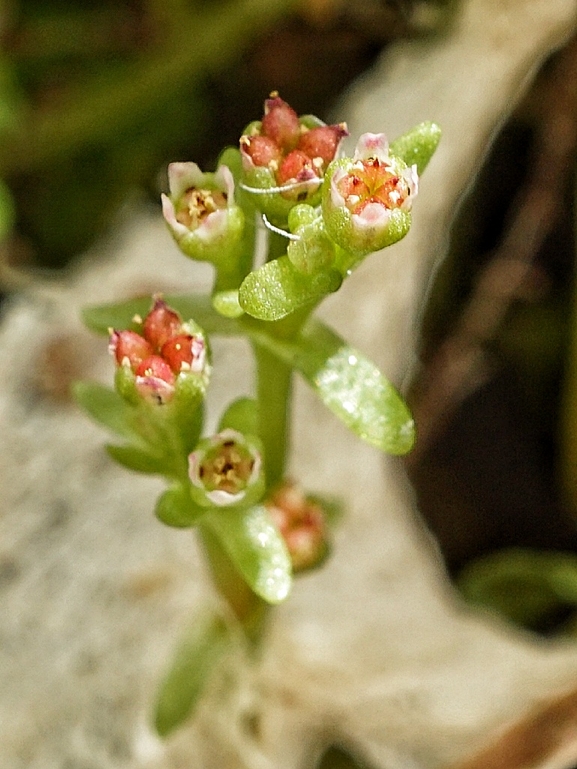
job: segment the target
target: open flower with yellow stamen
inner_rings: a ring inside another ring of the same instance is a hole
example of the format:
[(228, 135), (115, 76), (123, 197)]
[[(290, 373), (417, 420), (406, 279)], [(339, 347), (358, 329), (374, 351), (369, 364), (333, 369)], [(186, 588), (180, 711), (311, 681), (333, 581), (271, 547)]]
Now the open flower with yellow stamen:
[(233, 429), (225, 429), (219, 433), (201, 441), (195, 450), (189, 456), (189, 477), (192, 485), (191, 493), (195, 502), (203, 506), (213, 506), (222, 507), (242, 504), (247, 505), (258, 501), (264, 491), (264, 478), (260, 448), (256, 440)]
[(222, 164), (215, 173), (202, 173), (197, 164), (190, 162), (185, 163), (170, 163), (168, 171), (170, 195), (161, 195), (164, 217), (175, 240), (185, 255), (197, 260), (211, 262), (218, 266), (226, 266), (227, 262), (236, 256), (244, 227), (244, 215), (241, 208), (234, 203), (234, 180), (230, 169)]
[(389, 155), (388, 144), (384, 135), (366, 133), (360, 137), (354, 156), (334, 161), (328, 168), (323, 193), (323, 215), (327, 232), (336, 243), (359, 259), (399, 240), (408, 232), (411, 222), (411, 207), (418, 190), (418, 179), (416, 166), (409, 167), (400, 159)]

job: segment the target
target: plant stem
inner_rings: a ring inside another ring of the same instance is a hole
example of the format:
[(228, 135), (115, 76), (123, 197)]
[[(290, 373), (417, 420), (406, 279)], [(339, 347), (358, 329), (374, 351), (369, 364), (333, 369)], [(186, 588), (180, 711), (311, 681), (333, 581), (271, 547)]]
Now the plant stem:
[(257, 392), (259, 420), (259, 435), (263, 444), (268, 488), (275, 486), (282, 481), (285, 474), (290, 428), (290, 403), (292, 379), (292, 369), (259, 345), (254, 345), (254, 351), (257, 367)]

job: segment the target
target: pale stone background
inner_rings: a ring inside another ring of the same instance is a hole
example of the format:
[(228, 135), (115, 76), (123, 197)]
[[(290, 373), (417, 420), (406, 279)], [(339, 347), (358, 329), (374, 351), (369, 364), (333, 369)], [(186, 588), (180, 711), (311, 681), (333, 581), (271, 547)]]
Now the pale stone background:
[[(324, 570), (299, 580), (290, 599), (276, 611), (260, 664), (251, 667), (240, 657), (227, 660), (194, 721), (164, 744), (149, 729), (150, 703), (174, 644), (212, 596), (192, 535), (160, 526), (150, 512), (161, 483), (125, 472), (108, 461), (102, 450), (103, 433), (59, 395), (60, 380), (68, 375), (108, 379), (112, 370), (105, 343), (81, 330), (78, 315), (83, 304), (111, 300), (139, 290), (188, 290), (206, 282), (207, 272), (178, 256), (159, 217), (132, 210), (102, 254), (87, 255), (83, 267), (67, 280), (32, 288), (8, 307), (0, 333), (0, 483), (0, 767), (10, 769), (298, 769), (312, 766), (322, 746), (338, 740), (381, 769), (432, 768), (464, 759), (483, 746), (502, 727), (548, 695), (577, 687), (577, 646), (537, 642), (461, 606), (449, 585), (432, 541), (421, 524), (401, 464), (359, 443), (299, 385), (297, 401), (294, 473), (307, 487), (341, 493), (350, 511), (338, 532), (333, 557)], [(325, 316), (400, 385), (413, 365), (419, 317), (429, 280), (442, 253), (449, 222), (492, 137), (542, 60), (577, 28), (577, 0), (465, 0), (454, 28), (445, 39), (397, 44), (345, 99), (338, 118), (347, 120), (352, 133), (384, 130), (392, 137), (424, 119), (436, 120), (444, 130), (443, 143), (423, 179), (410, 236), (386, 253), (371, 257), (326, 305)], [(211, 409), (251, 385), (247, 351), (229, 342), (215, 345), (216, 368)], [(576, 744), (541, 766), (567, 766), (577, 758)], [(234, 365), (234, 378), (222, 372)]]

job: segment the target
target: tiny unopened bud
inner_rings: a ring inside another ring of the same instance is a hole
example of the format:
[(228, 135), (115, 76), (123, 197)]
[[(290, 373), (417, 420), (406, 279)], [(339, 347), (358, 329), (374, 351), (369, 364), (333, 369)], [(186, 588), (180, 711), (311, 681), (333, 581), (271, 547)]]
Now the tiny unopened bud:
[(156, 296), (153, 307), (144, 320), (143, 325), (143, 332), (145, 337), (156, 350), (160, 350), (167, 340), (181, 332), (182, 328), (182, 321), (179, 315), (167, 305), (163, 299)]
[(304, 204), (294, 207), (289, 216), (289, 226), (291, 230), (297, 237), (289, 242), (287, 249), (287, 255), (289, 260), (298, 271), (304, 274), (311, 275), (331, 267), (335, 261), (335, 244), (327, 235), (322, 217), (310, 206)]
[(153, 349), (149, 342), (138, 333), (128, 330), (120, 331), (112, 330), (110, 334), (109, 349), (111, 353), (115, 358), (118, 365), (128, 365), (134, 372), (142, 361), (153, 354)]
[(265, 114), (262, 120), (262, 134), (270, 138), (284, 151), (289, 151), (295, 148), (300, 138), (300, 122), (297, 113), (284, 101), (274, 92), (269, 99), (265, 100)]
[(285, 541), (290, 555), (294, 572), (304, 571), (320, 564), (326, 556), (328, 551), (328, 536), (323, 509), (317, 502), (305, 496), (301, 490), (293, 484), (287, 483), (276, 490), (265, 503), (271, 517)]

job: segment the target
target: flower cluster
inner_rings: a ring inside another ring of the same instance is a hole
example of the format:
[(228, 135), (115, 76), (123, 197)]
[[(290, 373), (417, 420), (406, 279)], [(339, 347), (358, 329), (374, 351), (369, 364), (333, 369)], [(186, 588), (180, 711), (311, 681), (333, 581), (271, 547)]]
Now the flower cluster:
[(292, 201), (304, 201), (311, 197), (321, 185), (326, 168), (335, 157), (342, 138), (348, 134), (345, 124), (333, 125), (318, 124), (316, 119), (299, 118), (296, 112), (274, 92), (265, 102), (265, 113), (262, 120), (250, 124), (240, 139), (240, 148), (244, 170), (248, 176), (255, 168), (266, 169), (269, 173), (270, 186), (278, 186), (283, 196)]
[(127, 376), (138, 394), (143, 400), (155, 404), (162, 405), (171, 401), (175, 394), (178, 377), (185, 377), (190, 374), (207, 376), (206, 345), (204, 337), (198, 328), (190, 323), (183, 323), (179, 315), (160, 298), (156, 298), (153, 307), (144, 320), (135, 318), (142, 328), (142, 333), (130, 330), (111, 330), (110, 337), (109, 350), (114, 357), (122, 375)]
[(302, 490), (292, 483), (287, 482), (273, 492), (265, 504), (273, 521), (279, 530), (285, 542), (291, 558), (293, 572), (299, 572), (318, 566), (324, 559), (328, 552), (328, 535), (324, 512), (319, 503), (303, 494)]

